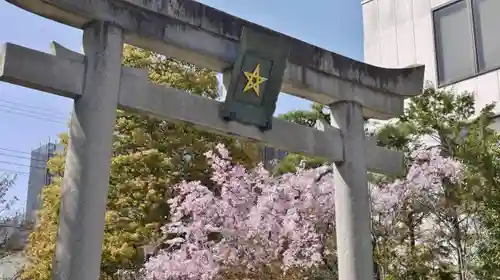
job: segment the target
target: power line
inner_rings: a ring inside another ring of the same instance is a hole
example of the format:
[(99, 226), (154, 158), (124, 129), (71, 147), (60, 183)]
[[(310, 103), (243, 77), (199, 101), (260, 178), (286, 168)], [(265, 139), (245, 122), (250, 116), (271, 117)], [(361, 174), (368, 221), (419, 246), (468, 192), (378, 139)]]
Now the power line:
[(9, 149), (4, 148), (0, 148), (0, 150), (1, 150), (9, 152), (18, 153), (27, 154), (31, 155), (31, 152), (22, 151)]
[(25, 107), (42, 110), (43, 111), (51, 111), (57, 115), (66, 116), (67, 114), (60, 112), (53, 111), (52, 109), (44, 108), (38, 106), (30, 105), (23, 103), (16, 102), (8, 100), (2, 99), (0, 99), (0, 103), (1, 102), (7, 103), (20, 106)]
[[(45, 118), (59, 117), (60, 118), (68, 118), (70, 114), (66, 114), (59, 112), (53, 111), (53, 110), (25, 104), (8, 100), (2, 99), (0, 99), (0, 102), (6, 103), (9, 105), (1, 104), (0, 103), (0, 107), (6, 108), (9, 109), (21, 111), (29, 113), (38, 115), (42, 115)], [(19, 113), (17, 112), (11, 112), (14, 113)], [(26, 108), (30, 108), (31, 109), (26, 109)], [(36, 111), (33, 110), (35, 109)]]
[(26, 176), (24, 175), (29, 175), (29, 173), (25, 172), (18, 171), (14, 170), (4, 169), (0, 169), (0, 172), (11, 173), (13, 173), (19, 175)]
[(39, 112), (27, 109), (19, 108), (15, 107), (15, 106), (0, 104), (0, 107), (8, 109), (18, 110), (18, 111), (30, 113), (35, 114), (39, 114), (45, 117), (51, 118), (52, 117), (58, 117), (63, 118), (63, 116), (58, 116), (54, 114), (52, 114), (45, 112)]
[[(48, 160), (40, 159), (39, 159), (27, 157), (12, 155), (4, 153), (1, 153), (0, 151), (0, 156), (12, 157), (13, 158), (25, 159), (35, 161), (45, 162)], [(49, 158), (48, 156), (47, 154), (47, 158)]]
[(36, 169), (45, 170), (48, 168), (43, 168), (39, 166), (34, 166), (23, 164), (11, 162), (5, 161), (0, 161), (0, 164), (6, 164), (18, 166), (24, 167), (28, 167)]
[(18, 112), (14, 112), (6, 110), (4, 110), (0, 109), (1, 112), (13, 114), (27, 117), (32, 118), (38, 120), (44, 121), (57, 123), (62, 124), (66, 124), (65, 122), (49, 119), (38, 116), (35, 116), (22, 113)]
[[(41, 152), (34, 152), (37, 150), (35, 150), (31, 152), (16, 150), (12, 149), (2, 148), (0, 146), (0, 150), (12, 153), (22, 154), (26, 154), (31, 156), (33, 153), (37, 154), (41, 154)], [(52, 144), (57, 145), (57, 143), (54, 143), (50, 142), (47, 144)], [(46, 146), (42, 146), (39, 148), (44, 147)], [(30, 158), (31, 160), (31, 157)]]

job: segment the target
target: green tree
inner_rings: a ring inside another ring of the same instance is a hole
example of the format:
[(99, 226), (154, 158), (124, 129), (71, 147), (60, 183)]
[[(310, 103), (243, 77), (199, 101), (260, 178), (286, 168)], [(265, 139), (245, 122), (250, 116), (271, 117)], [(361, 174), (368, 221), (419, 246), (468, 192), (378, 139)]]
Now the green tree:
[(0, 177), (0, 259), (2, 259), (20, 251), (22, 247), (20, 243), (20, 231), (12, 229), (16, 228), (22, 230), (30, 226), (25, 219), (24, 214), (13, 210), (15, 203), (19, 201), (17, 197), (9, 197), (9, 193), (15, 184), (16, 176), (11, 176), (3, 174)]
[[(313, 103), (310, 110), (299, 110), (291, 111), (280, 115), (278, 117), (287, 121), (311, 127), (315, 125), (317, 120), (322, 120), (330, 123), (330, 114), (322, 104)], [(274, 172), (277, 174), (282, 174), (291, 172), (295, 172), (297, 166), (302, 165), (307, 168), (313, 168), (321, 166), (326, 160), (321, 157), (310, 157), (295, 153), (290, 153), (277, 164)]]
[(320, 104), (314, 103), (311, 106), (311, 110), (296, 110), (288, 112), (284, 114), (279, 115), (279, 118), (292, 122), (310, 127), (314, 127), (317, 120), (323, 120), (329, 123), (330, 121), (330, 114), (326, 107)]
[[(122, 111), (118, 111), (113, 144), (113, 154), (111, 162), (110, 185), (107, 208), (105, 233), (101, 265), (102, 277), (110, 277), (120, 270), (135, 270), (141, 266), (144, 259), (142, 246), (160, 244), (161, 227), (169, 217), (167, 200), (172, 194), (171, 186), (183, 180), (200, 180), (208, 185), (210, 173), (203, 154), (219, 142), (224, 143), (234, 156), (234, 160), (247, 166), (253, 166), (260, 158), (259, 150), (255, 144), (217, 135), (198, 129), (188, 124), (173, 123)], [(150, 82), (182, 89), (191, 93), (211, 98), (218, 97), (217, 82), (215, 73), (180, 61), (126, 45), (124, 52), (124, 65), (148, 70)], [(65, 153), (51, 159), (49, 165), (51, 172), (59, 176), (52, 184), (44, 188), (42, 196), (43, 208), (38, 212), (40, 223), (36, 230), (30, 235), (27, 253), (30, 263), (22, 275), (23, 279), (49, 280), (56, 237), (60, 197), (60, 185), (64, 167)], [(60, 141), (67, 147), (68, 136), (63, 134)]]

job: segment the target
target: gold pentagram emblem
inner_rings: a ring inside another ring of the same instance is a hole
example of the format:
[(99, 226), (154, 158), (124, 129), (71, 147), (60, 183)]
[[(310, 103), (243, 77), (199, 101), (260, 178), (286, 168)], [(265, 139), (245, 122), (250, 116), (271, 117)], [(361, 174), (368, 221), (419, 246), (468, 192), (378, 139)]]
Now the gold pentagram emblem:
[(260, 96), (260, 85), (266, 81), (268, 79), (264, 77), (260, 76), (260, 64), (257, 64), (257, 65), (253, 72), (244, 72), (244, 74), (247, 79), (247, 83), (245, 86), (243, 91), (246, 92), (252, 89), (257, 94), (255, 95)]

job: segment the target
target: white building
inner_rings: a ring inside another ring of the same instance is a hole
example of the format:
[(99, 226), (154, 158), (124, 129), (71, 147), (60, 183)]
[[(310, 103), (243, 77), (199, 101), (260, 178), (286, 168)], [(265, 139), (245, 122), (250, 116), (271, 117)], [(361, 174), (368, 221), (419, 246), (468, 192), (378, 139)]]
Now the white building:
[[(459, 92), (467, 91), (475, 93), (477, 109), (481, 109), (485, 105), (494, 101), (500, 101), (500, 46), (500, 0), (366, 0), (362, 2), (364, 30), (364, 52), (365, 62), (384, 67), (404, 67), (414, 64), (422, 64), (426, 66), (425, 79), (439, 88), (452, 87)], [(500, 106), (497, 106), (497, 113), (500, 113)]]

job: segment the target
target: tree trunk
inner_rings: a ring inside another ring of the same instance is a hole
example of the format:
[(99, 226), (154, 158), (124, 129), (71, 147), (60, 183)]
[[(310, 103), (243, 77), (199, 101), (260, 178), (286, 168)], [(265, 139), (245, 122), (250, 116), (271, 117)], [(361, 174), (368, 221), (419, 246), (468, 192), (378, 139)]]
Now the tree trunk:
[(459, 280), (465, 280), (464, 269), (464, 257), (465, 257), (462, 249), (462, 237), (458, 216), (455, 212), (452, 218), (453, 227), (454, 231), (454, 240), (456, 244), (456, 251), (458, 259), (458, 265), (457, 263), (458, 268)]
[[(380, 268), (375, 258), (373, 260), (374, 275), (374, 279), (377, 280), (381, 280), (380, 273)], [(375, 256), (376, 249), (377, 247), (377, 243), (375, 238), (372, 238), (372, 245), (373, 255)]]
[[(408, 215), (409, 239), (410, 237), (410, 256), (413, 258), (415, 255), (416, 242), (415, 227), (415, 223), (413, 215), (414, 215), (413, 211), (411, 211)], [(418, 275), (416, 271), (415, 267), (411, 267), (410, 270), (411, 279), (414, 280), (418, 280)]]

